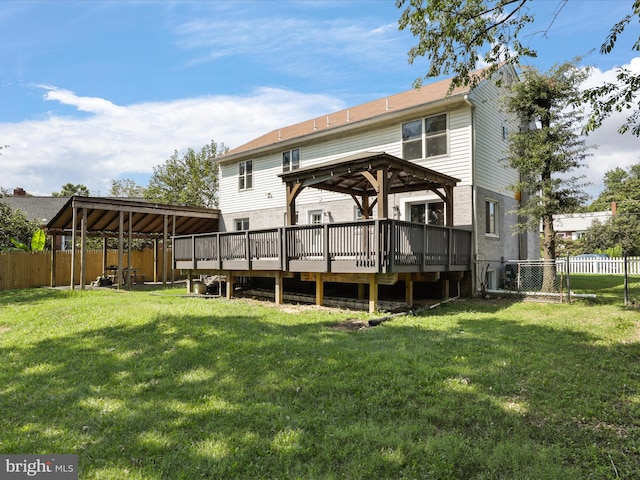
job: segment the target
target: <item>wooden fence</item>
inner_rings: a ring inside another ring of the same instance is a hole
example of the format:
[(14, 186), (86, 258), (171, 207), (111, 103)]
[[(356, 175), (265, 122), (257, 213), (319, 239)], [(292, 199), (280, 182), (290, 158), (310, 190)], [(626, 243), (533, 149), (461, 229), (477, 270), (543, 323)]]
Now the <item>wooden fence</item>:
[[(51, 251), (33, 253), (17, 251), (0, 253), (0, 290), (41, 287), (51, 285)], [(154, 249), (136, 250), (131, 251), (131, 266), (138, 269), (139, 274), (144, 275), (145, 281), (162, 280), (163, 268), (163, 254), (161, 247), (157, 253), (157, 271), (154, 273)], [(70, 284), (71, 268), (71, 251), (56, 251), (56, 267), (54, 285), (63, 286)], [(86, 261), (86, 281), (88, 285), (103, 273), (103, 251), (88, 251)], [(118, 265), (118, 250), (107, 250), (107, 265)], [(80, 277), (80, 254), (76, 253), (75, 283), (79, 285)], [(182, 278), (179, 270), (174, 270), (174, 279)], [(167, 281), (171, 281), (171, 272), (169, 268)], [(123, 263), (126, 267), (127, 259), (125, 251)], [(171, 262), (171, 254), (169, 250), (169, 262)]]
[[(569, 273), (582, 274), (611, 274), (624, 275), (624, 257), (606, 258), (591, 258), (569, 257), (568, 261)], [(631, 275), (636, 275), (640, 274), (640, 257), (627, 257), (627, 272)], [(561, 258), (556, 260), (558, 273), (567, 273), (567, 258)]]

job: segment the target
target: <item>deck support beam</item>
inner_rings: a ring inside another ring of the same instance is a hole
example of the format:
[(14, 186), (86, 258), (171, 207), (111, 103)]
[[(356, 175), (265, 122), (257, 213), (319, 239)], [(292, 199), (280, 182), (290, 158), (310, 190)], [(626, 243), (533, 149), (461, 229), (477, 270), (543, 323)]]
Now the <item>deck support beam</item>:
[(369, 289), (369, 312), (374, 313), (378, 311), (379, 304), (378, 281), (378, 274), (370, 274)]
[(231, 271), (227, 271), (225, 272), (226, 282), (226, 299), (229, 300), (233, 298), (234, 280), (233, 272)]
[(283, 305), (283, 296), (284, 292), (283, 285), (283, 277), (282, 272), (276, 272), (275, 279), (275, 305)]
[(405, 283), (405, 302), (409, 307), (413, 307), (414, 289), (414, 282), (412, 277), (410, 274), (406, 276)]
[(315, 277), (316, 287), (316, 305), (318, 306), (322, 306), (324, 301), (324, 282), (322, 273), (316, 273)]

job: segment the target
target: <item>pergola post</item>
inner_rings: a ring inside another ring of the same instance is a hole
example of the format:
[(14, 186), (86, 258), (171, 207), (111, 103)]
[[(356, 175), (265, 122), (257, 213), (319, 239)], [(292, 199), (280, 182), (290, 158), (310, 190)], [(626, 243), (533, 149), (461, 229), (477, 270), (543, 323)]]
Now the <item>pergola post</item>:
[(378, 169), (377, 174), (378, 191), (377, 192), (377, 201), (378, 217), (379, 219), (388, 218), (388, 196), (389, 190), (388, 171), (388, 167), (385, 166)]

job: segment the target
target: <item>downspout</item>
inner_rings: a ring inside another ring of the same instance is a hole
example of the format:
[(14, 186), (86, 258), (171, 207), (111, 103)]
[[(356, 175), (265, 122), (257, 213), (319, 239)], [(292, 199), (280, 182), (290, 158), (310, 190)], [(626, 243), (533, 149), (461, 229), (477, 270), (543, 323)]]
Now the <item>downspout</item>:
[(471, 112), (471, 174), (472, 196), (472, 208), (473, 212), (472, 217), (473, 258), (473, 262), (471, 266), (472, 278), (472, 295), (474, 295), (478, 290), (476, 270), (476, 262), (479, 257), (478, 242), (478, 228), (477, 193), (476, 170), (476, 151), (475, 147), (476, 143), (475, 116), (475, 104), (470, 100), (468, 95), (463, 95), (464, 102), (470, 106)]

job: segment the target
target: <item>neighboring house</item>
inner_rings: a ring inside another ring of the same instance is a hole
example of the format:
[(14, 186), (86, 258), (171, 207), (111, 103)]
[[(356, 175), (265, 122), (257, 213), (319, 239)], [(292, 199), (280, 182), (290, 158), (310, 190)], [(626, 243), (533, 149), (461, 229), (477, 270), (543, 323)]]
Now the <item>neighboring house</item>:
[(589, 212), (572, 214), (554, 215), (553, 219), (554, 223), (554, 228), (558, 237), (573, 240), (577, 240), (583, 236), (586, 232), (595, 222), (604, 223), (615, 214), (611, 211), (603, 211), (599, 212)]
[[(0, 197), (0, 202), (7, 204), (14, 210), (19, 210), (30, 220), (35, 220), (43, 227), (53, 218), (71, 197), (35, 196), (27, 195), (25, 191), (21, 188), (16, 188), (13, 195)], [(60, 236), (58, 242), (57, 249), (64, 250), (70, 248), (71, 236)]]
[[(220, 159), (220, 188), (221, 230), (226, 231), (266, 228), (285, 225), (286, 191), (279, 175), (366, 151), (383, 152), (459, 179), (454, 191), (453, 226), (473, 229), (474, 259), (488, 263), (539, 257), (538, 232), (515, 235), (512, 228), (519, 219), (511, 212), (518, 206), (519, 198), (506, 187), (518, 181), (518, 172), (503, 165), (509, 131), (519, 128), (518, 123), (503, 111), (500, 104), (503, 91), (493, 81), (484, 80), (474, 89), (456, 88), (448, 94), (450, 80), (444, 80), (433, 84), (275, 130), (233, 150)], [(361, 211), (348, 195), (309, 189), (301, 193), (296, 202), (296, 224), (307, 224), (352, 221), (360, 218)], [(425, 191), (392, 195), (389, 200), (391, 218), (413, 222), (443, 224), (445, 206), (441, 198), (433, 193)], [(517, 81), (517, 75), (511, 67), (504, 67), (500, 73), (504, 82)]]

